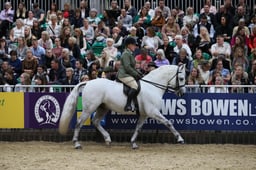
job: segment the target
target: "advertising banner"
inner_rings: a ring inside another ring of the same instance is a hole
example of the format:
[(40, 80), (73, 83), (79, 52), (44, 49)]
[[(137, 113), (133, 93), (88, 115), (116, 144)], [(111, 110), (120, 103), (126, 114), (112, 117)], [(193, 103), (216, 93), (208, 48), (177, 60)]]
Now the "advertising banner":
[(0, 128), (24, 128), (24, 93), (17, 92), (13, 93), (5, 92), (1, 92), (0, 95)]
[(68, 94), (66, 93), (25, 93), (25, 127), (28, 128), (58, 128), (58, 125), (62, 110), (65, 100)]
[[(255, 94), (222, 94), (192, 93), (186, 94), (181, 98), (177, 98), (177, 96), (170, 93), (166, 93), (163, 98), (161, 111), (164, 116), (171, 122), (172, 122), (175, 128), (179, 130), (228, 130), (251, 131), (256, 131), (256, 111)], [(107, 116), (106, 125), (107, 128), (116, 129), (134, 129), (137, 121), (138, 116), (130, 115), (120, 115), (114, 112), (112, 112)], [(145, 121), (143, 128), (146, 129), (168, 129), (158, 122), (150, 118)]]

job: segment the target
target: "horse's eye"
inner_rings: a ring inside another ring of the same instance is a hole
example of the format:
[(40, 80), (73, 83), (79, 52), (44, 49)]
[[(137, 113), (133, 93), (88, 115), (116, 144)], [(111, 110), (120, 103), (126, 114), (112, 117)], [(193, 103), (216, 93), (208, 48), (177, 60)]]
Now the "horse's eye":
[(181, 82), (182, 80), (183, 82), (184, 78), (180, 78), (179, 78)]

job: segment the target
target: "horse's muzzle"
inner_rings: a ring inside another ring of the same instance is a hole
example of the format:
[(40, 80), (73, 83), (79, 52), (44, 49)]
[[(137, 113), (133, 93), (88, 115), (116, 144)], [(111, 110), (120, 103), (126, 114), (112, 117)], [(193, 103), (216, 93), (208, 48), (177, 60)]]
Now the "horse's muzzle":
[(185, 91), (185, 87), (181, 87), (176, 93), (176, 94), (178, 97), (182, 97), (184, 95)]

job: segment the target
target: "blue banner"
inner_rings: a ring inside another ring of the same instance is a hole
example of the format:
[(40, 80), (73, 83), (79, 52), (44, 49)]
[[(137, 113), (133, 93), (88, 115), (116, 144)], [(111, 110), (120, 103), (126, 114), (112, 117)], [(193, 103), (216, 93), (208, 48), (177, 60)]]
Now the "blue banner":
[[(181, 98), (177, 98), (175, 94), (166, 93), (163, 98), (162, 107), (162, 113), (169, 121), (173, 123), (174, 127), (178, 130), (228, 130), (251, 131), (256, 131), (256, 111), (255, 94), (224, 94), (190, 93), (186, 94)], [(115, 129), (134, 129), (136, 125), (138, 116), (132, 115), (122, 115), (112, 112), (106, 116), (106, 128)], [(168, 129), (158, 122), (150, 118), (146, 120), (143, 129)]]

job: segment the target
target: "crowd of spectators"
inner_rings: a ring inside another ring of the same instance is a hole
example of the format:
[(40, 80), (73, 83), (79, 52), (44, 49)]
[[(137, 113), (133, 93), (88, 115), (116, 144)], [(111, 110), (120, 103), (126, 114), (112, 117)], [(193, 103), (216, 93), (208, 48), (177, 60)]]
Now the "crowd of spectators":
[[(57, 5), (53, 2), (49, 11), (44, 11), (37, 3), (33, 4), (33, 10), (27, 10), (24, 3), (20, 2), (14, 11), (10, 2), (6, 2), (0, 14), (0, 85), (5, 85), (0, 91), (10, 91), (9, 85), (16, 85), (15, 91), (35, 91), (35, 89), (19, 86), (20, 85), (74, 85), (82, 81), (88, 81), (101, 77), (115, 80), (120, 64), (120, 58), (124, 49), (124, 42), (127, 37), (133, 37), (137, 43), (137, 48), (134, 53), (137, 69), (146, 74), (155, 68), (170, 64), (178, 65), (186, 64), (187, 85), (218, 85), (222, 84), (241, 85), (256, 85), (256, 5), (250, 7), (245, 4), (245, 0), (239, 0), (238, 4), (232, 4), (231, 0), (226, 0), (217, 9), (210, 0), (206, 0), (200, 12), (196, 13), (193, 7), (189, 7), (183, 11), (177, 7), (167, 7), (164, 0), (159, 0), (156, 8), (152, 8), (148, 0), (140, 10), (131, 4), (131, 0), (124, 0), (124, 7), (120, 7), (116, 0), (112, 0), (109, 8), (100, 13), (97, 9), (88, 7), (88, 1), (82, 0), (78, 8), (72, 9), (69, 3), (65, 3), (63, 9), (57, 9)], [(229, 89), (223, 89), (212, 87), (207, 90), (210, 92), (248, 92), (252, 90), (237, 87)], [(193, 92), (201, 92), (201, 88), (188, 89)], [(47, 91), (47, 88), (37, 88), (36, 91)]]

